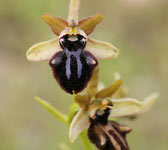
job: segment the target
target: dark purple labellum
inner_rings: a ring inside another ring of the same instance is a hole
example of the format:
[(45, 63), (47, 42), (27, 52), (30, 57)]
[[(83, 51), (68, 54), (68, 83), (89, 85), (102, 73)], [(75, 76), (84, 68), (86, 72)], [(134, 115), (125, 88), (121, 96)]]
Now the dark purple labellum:
[(89, 128), (88, 130), (88, 134), (89, 138), (93, 144), (94, 144), (101, 150), (129, 150), (129, 148), (126, 139), (126, 134), (132, 130), (126, 126), (122, 125), (119, 124), (113, 121), (109, 121), (108, 124), (105, 125), (97, 124), (92, 123)]
[(55, 54), (50, 61), (50, 65), (53, 71), (54, 76), (58, 82), (61, 87), (67, 92), (71, 94), (80, 92), (81, 91), (85, 88), (87, 84), (91, 77), (92, 73), (94, 69), (97, 65), (97, 61), (95, 57), (90, 53), (86, 51), (83, 51), (84, 48), (86, 44), (86, 41), (79, 35), (75, 38), (77, 39), (72, 41), (70, 40), (68, 35), (65, 35), (60, 41), (61, 46), (63, 50)]
[(119, 124), (113, 121), (109, 121), (108, 118), (108, 117), (110, 113), (110, 109), (107, 108), (107, 109), (103, 111), (105, 112), (100, 114), (102, 115), (97, 115), (97, 113), (95, 118), (90, 118), (90, 122), (91, 122), (90, 126), (88, 130), (88, 136), (91, 142), (96, 145), (99, 150), (129, 150), (129, 148), (126, 139), (126, 134), (130, 132), (132, 129), (129, 127), (122, 125)]

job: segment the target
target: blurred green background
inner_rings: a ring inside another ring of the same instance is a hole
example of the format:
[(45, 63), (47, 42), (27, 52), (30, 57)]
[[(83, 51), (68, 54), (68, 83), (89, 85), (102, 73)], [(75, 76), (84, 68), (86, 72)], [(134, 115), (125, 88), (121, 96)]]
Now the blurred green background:
[[(68, 127), (65, 127), (46, 111), (34, 100), (34, 96), (39, 96), (47, 100), (60, 110), (67, 114), (69, 105), (72, 103), (72, 96), (67, 94), (62, 91), (53, 77), (51, 70), (48, 65), (48, 62), (35, 63), (27, 61), (25, 54), (29, 47), (38, 42), (51, 39), (55, 36), (48, 27), (40, 18), (43, 13), (48, 13), (65, 18), (67, 18), (69, 0), (4, 0), (0, 0), (0, 150), (61, 150), (64, 144), (76, 150), (80, 149), (80, 139), (73, 145), (68, 142)], [(134, 121), (127, 121), (126, 123), (134, 128), (133, 132), (128, 135), (128, 141), (132, 150), (168, 150), (168, 121), (167, 117), (168, 113), (168, 87), (167, 85), (168, 79), (168, 0), (81, 0), (80, 19), (99, 12), (103, 14), (105, 20), (99, 25), (91, 36), (97, 39), (111, 42), (120, 49), (120, 54), (117, 59), (108, 61), (109, 60), (100, 61), (100, 79), (108, 85), (113, 81), (113, 73), (119, 71), (125, 82), (129, 87), (129, 97), (134, 97), (140, 99), (144, 98), (153, 92), (159, 91), (161, 95), (156, 105), (147, 113)]]

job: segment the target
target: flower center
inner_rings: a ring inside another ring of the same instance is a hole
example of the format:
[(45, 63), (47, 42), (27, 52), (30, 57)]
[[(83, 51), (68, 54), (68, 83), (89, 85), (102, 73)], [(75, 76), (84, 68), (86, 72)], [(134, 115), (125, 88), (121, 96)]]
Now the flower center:
[(79, 49), (82, 50), (84, 49), (87, 41), (83, 36), (78, 34), (79, 35), (66, 35), (62, 37), (59, 41), (61, 46), (63, 50), (67, 50), (71, 52), (74, 51), (78, 51)]

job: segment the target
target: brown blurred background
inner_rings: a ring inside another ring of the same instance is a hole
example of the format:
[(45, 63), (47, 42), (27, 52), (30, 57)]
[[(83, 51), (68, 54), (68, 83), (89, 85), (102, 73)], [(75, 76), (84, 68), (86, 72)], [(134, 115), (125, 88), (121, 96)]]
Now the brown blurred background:
[[(50, 13), (57, 16), (60, 16), (66, 19), (68, 10), (69, 0), (4, 0), (0, 0), (0, 150), (61, 150), (61, 146), (65, 144), (76, 150), (80, 149), (80, 139), (75, 144), (71, 145), (68, 140), (68, 128), (65, 127), (46, 111), (34, 100), (34, 96), (39, 96), (47, 100), (60, 110), (67, 114), (68, 108), (72, 101), (72, 97), (62, 91), (54, 79), (51, 70), (48, 65), (48, 62), (35, 63), (26, 61), (25, 53), (29, 47), (38, 42), (51, 39), (55, 36), (50, 30), (47, 25), (42, 22), (40, 18), (43, 13)], [(120, 54), (117, 59), (108, 61), (100, 61), (100, 79), (108, 85), (113, 81), (113, 73), (119, 71), (125, 82), (129, 87), (129, 96), (140, 99), (144, 98), (153, 92), (159, 91), (161, 95), (156, 105), (148, 112), (135, 121), (131, 121), (125, 122), (134, 128), (133, 132), (128, 137), (128, 141), (132, 150), (168, 150), (168, 99), (167, 85), (168, 79), (168, 0), (81, 0), (80, 18), (83, 18), (98, 12), (103, 14), (104, 20), (96, 29), (91, 36), (97, 39), (111, 42), (120, 49)]]

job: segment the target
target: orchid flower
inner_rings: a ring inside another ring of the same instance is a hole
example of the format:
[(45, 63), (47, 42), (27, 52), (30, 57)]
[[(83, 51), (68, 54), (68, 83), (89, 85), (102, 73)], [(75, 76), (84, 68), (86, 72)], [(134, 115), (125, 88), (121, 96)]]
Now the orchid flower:
[(92, 73), (94, 69), (97, 65), (97, 59), (111, 59), (117, 57), (119, 52), (117, 48), (111, 44), (107, 42), (99, 41), (88, 37), (93, 31), (98, 24), (103, 20), (103, 16), (99, 13), (81, 20), (79, 20), (79, 8), (80, 0), (71, 0), (69, 8), (68, 20), (67, 21), (62, 18), (56, 17), (50, 14), (45, 14), (42, 16), (42, 20), (49, 25), (52, 31), (57, 37), (48, 41), (38, 43), (32, 46), (27, 52), (27, 59), (30, 61), (41, 61), (48, 60), (51, 68), (52, 68), (55, 77), (62, 89), (71, 94), (81, 92), (87, 85), (91, 77)]
[[(95, 116), (103, 114), (103, 110), (109, 109), (110, 111), (110, 115), (109, 113), (108, 119), (113, 119), (116, 117), (125, 117), (136, 116), (140, 115), (150, 109), (155, 102), (158, 97), (157, 93), (153, 94), (147, 98), (142, 101), (132, 98), (117, 98), (113, 97), (117, 94), (118, 91), (122, 96), (124, 94), (120, 91), (123, 91), (123, 80), (119, 79), (115, 81), (109, 86), (100, 90), (99, 92), (97, 82), (96, 72), (94, 72), (94, 74), (86, 91), (90, 91), (83, 95), (79, 94), (75, 95), (75, 101), (80, 107), (81, 108), (75, 116), (72, 121), (70, 125), (69, 132), (69, 137), (71, 142), (74, 142), (78, 136), (83, 130), (88, 129), (88, 135), (92, 135), (92, 133), (95, 137), (97, 133), (98, 135), (97, 136), (99, 143), (98, 143), (91, 138), (92, 142), (98, 146), (98, 148), (103, 149), (104, 144), (108, 141), (105, 140), (109, 138), (113, 141), (113, 146), (118, 150), (122, 147), (121, 142), (120, 144), (111, 137), (115, 135), (109, 136), (105, 135), (105, 131), (107, 130), (98, 129), (100, 128), (93, 129), (93, 125), (92, 120), (94, 120)], [(122, 144), (125, 144), (125, 149), (129, 148), (128, 147), (125, 137), (125, 134), (131, 131), (130, 127), (119, 124), (113, 121), (108, 121), (108, 126), (110, 126), (115, 129), (118, 128), (116, 132), (118, 132), (119, 137), (114, 137), (117, 138), (121, 138), (123, 142)], [(108, 104), (111, 103), (111, 105)], [(95, 133), (92, 132), (94, 132), (95, 129)], [(96, 131), (99, 130), (101, 131)]]

